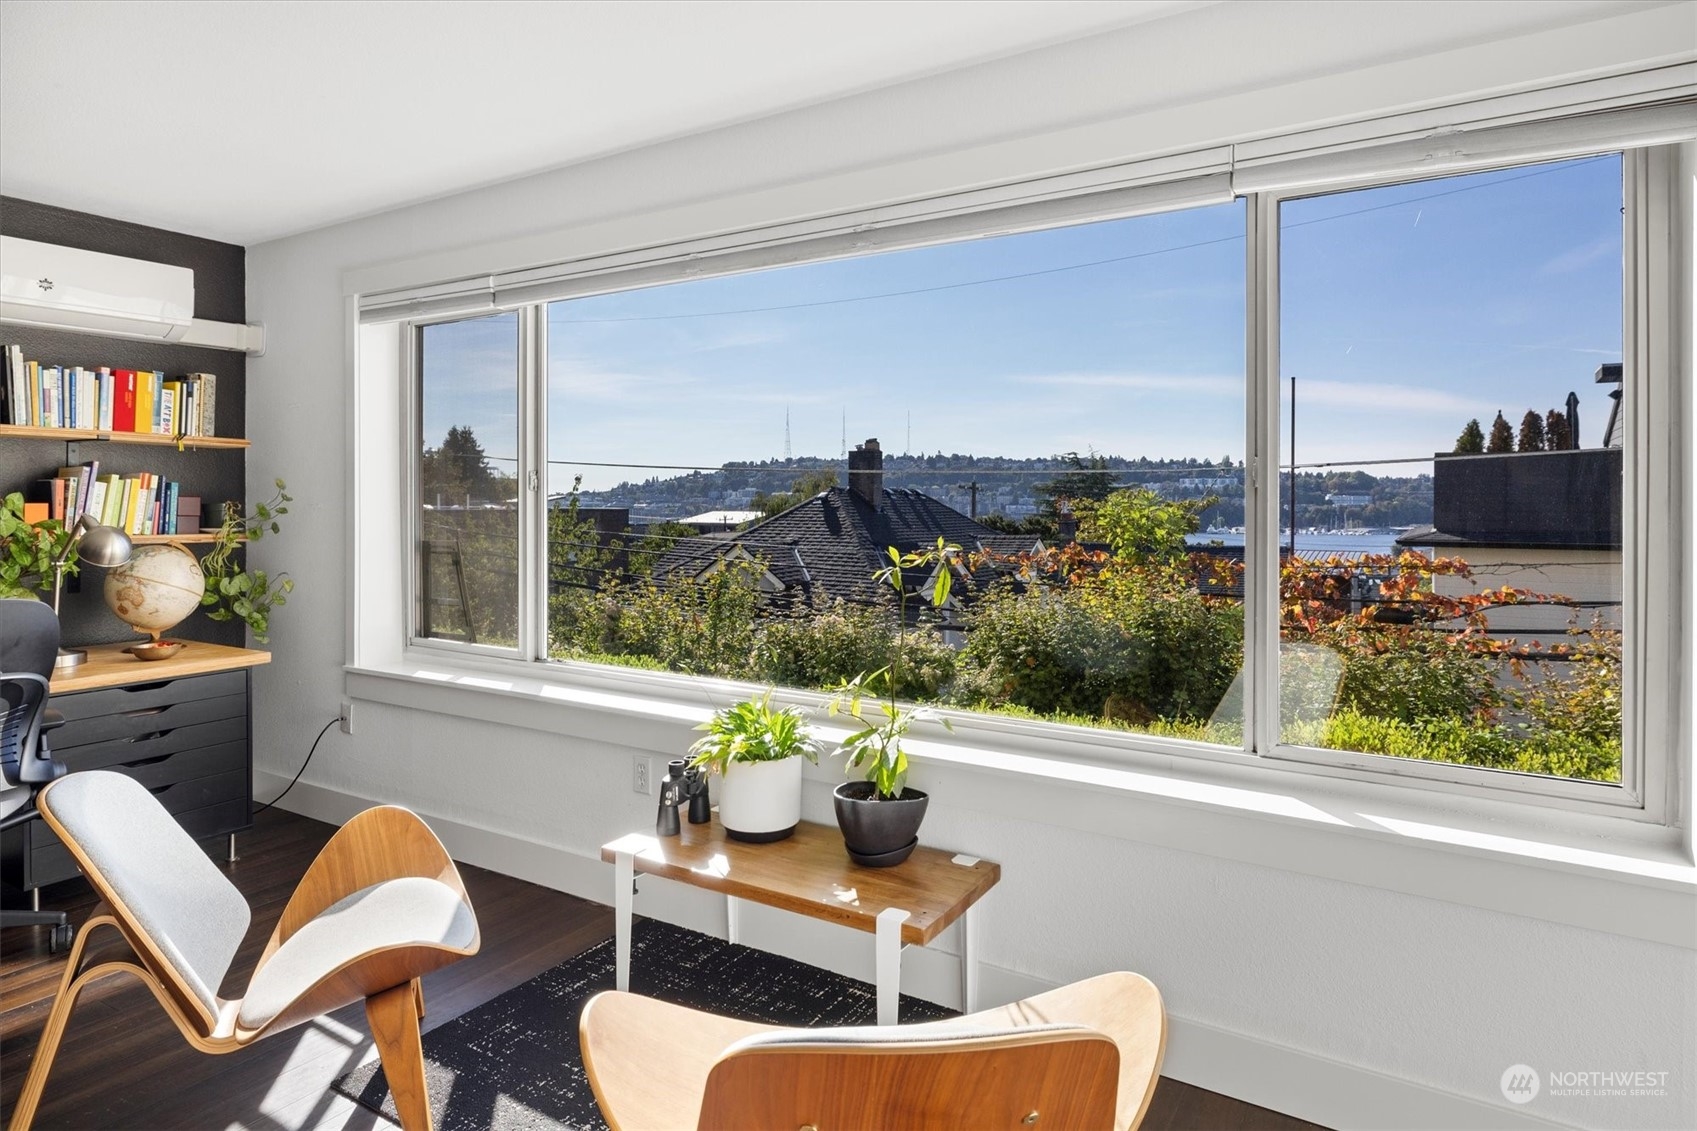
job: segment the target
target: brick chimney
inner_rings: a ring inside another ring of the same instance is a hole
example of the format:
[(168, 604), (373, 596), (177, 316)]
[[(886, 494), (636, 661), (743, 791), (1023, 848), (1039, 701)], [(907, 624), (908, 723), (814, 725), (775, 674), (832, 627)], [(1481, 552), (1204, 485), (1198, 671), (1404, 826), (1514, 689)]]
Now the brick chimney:
[(1058, 541), (1063, 544), (1070, 544), (1076, 541), (1078, 525), (1076, 515), (1068, 508), (1058, 511), (1057, 516)]
[(883, 460), (880, 446), (877, 438), (870, 438), (861, 445), (857, 445), (848, 455), (848, 484), (850, 491), (857, 495), (875, 511), (881, 510), (883, 491)]

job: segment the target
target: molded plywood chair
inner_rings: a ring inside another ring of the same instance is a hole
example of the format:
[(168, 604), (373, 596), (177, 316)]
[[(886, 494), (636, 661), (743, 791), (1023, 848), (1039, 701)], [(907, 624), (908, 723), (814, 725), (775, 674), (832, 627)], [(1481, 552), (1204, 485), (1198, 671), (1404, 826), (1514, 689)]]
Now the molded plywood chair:
[(1137, 974), (1113, 972), (1002, 1007), (946, 1021), (883, 1028), (785, 1029), (716, 1016), (629, 993), (605, 992), (590, 1000), (579, 1023), (583, 1060), (603, 1114), (614, 1131), (719, 1131), (793, 1131), (811, 1126), (832, 1131), (1040, 1129), (1130, 1129), (1141, 1123), (1153, 1094), (1166, 1040), (1165, 1012), (1154, 984)]
[[(286, 906), (241, 1000), (223, 1000), (216, 995), (249, 926), (250, 910), (238, 891), (147, 790), (130, 777), (102, 770), (71, 774), (43, 788), (37, 800), (44, 818), (60, 836), (103, 901), (76, 937), (63, 979), (14, 1113), (12, 1131), (29, 1128), (75, 1000), (85, 986), (108, 975), (126, 973), (146, 985), (192, 1046), (206, 1053), (227, 1053), (361, 998), (405, 1129), (430, 1128), (419, 1027), (424, 1005), (418, 978), (479, 950), (480, 932), (457, 869), (435, 836), (412, 812), (389, 805), (364, 811), (336, 833), (313, 863)], [(121, 934), (134, 956), (80, 968), (91, 934), (105, 925)]]

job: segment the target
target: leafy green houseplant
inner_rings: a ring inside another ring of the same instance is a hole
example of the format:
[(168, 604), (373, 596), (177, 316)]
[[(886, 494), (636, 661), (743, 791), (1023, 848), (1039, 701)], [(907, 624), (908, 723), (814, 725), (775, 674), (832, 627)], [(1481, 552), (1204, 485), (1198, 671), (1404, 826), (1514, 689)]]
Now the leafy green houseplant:
[(809, 729), (806, 713), (797, 707), (772, 708), (771, 691), (721, 709), (697, 728), (707, 733), (691, 746), (692, 764), (721, 776), (718, 798), (721, 823), (731, 838), (762, 843), (791, 836), (800, 818), (801, 758), (817, 764), (819, 742)]
[[(33, 597), (36, 591), (51, 589), (54, 558), (63, 550), (69, 537), (63, 523), (53, 520), (32, 524), (24, 520), (24, 496), (15, 492), (6, 496), (0, 506), (0, 599), (12, 597)], [(74, 553), (65, 562), (66, 577), (76, 574), (76, 557)]]
[(258, 642), (268, 642), (269, 619), (272, 609), (284, 604), (295, 583), (286, 574), (268, 575), (264, 570), (248, 570), (234, 556), (243, 545), (280, 532), (279, 517), (288, 513), (287, 504), (292, 501), (281, 478), (275, 481), (276, 495), (257, 505), (251, 515), (244, 514), (238, 503), (226, 502), (222, 521), (211, 549), (200, 562), (207, 585), (200, 601), (210, 619), (223, 622), (237, 617), (246, 622)]
[(934, 548), (903, 554), (894, 547), (887, 548), (891, 564), (873, 575), (897, 592), (900, 614), (897, 648), (889, 666), (846, 680), (828, 707), (829, 715), (845, 714), (862, 725), (840, 743), (849, 773), (860, 772), (864, 780), (840, 785), (832, 796), (849, 855), (858, 863), (869, 866), (892, 866), (905, 860), (917, 843), (917, 832), (928, 805), (928, 794), (905, 786), (909, 767), (903, 740), (914, 723), (935, 715), (929, 708), (901, 708), (895, 698), (908, 631), (909, 575), (931, 567), (930, 604), (941, 609), (951, 594), (954, 560), (960, 549), (939, 538)]

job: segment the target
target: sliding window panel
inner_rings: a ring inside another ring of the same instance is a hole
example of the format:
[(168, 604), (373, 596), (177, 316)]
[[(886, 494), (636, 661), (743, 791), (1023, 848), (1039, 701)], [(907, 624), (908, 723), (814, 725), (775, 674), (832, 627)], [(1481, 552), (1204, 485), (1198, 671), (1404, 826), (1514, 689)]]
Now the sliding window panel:
[(1623, 553), (1634, 517), (1623, 509), (1623, 457), (1634, 443), (1621, 399), (1633, 396), (1633, 374), (1623, 372), (1623, 163), (1618, 153), (1286, 200), (1279, 207), (1280, 740), (1313, 756), (1373, 769), (1529, 788), (1561, 778), (1616, 787), (1622, 780)]
[(519, 314), (512, 313), (425, 325), (417, 330), (417, 491), (414, 638), (509, 650), (518, 646), (520, 574), (519, 406), (520, 356)]
[[(550, 656), (559, 659), (651, 667), (821, 692), (861, 674), (891, 672), (901, 698), (975, 711), (1240, 747), (1243, 741), (1244, 279), (1245, 204), (1236, 202), (758, 269), (556, 301), (547, 307)], [(910, 556), (899, 592), (885, 573), (890, 547)], [(941, 607), (932, 601), (942, 567), (952, 579)], [(920, 560), (942, 540), (950, 562)]]

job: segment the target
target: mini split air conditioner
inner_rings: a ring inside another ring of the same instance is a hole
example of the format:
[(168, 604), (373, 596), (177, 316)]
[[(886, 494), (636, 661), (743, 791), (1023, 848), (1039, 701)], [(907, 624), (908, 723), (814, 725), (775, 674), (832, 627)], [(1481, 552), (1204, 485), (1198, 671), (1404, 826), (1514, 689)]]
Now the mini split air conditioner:
[(176, 341), (182, 339), (192, 325), (194, 308), (194, 273), (185, 268), (52, 245), (8, 236), (0, 236), (0, 320), (43, 326), (85, 330), (108, 335)]
[(10, 236), (0, 236), (0, 321), (134, 339), (159, 340), (256, 354), (264, 353), (264, 326), (194, 319), (194, 272), (185, 268), (42, 243)]

